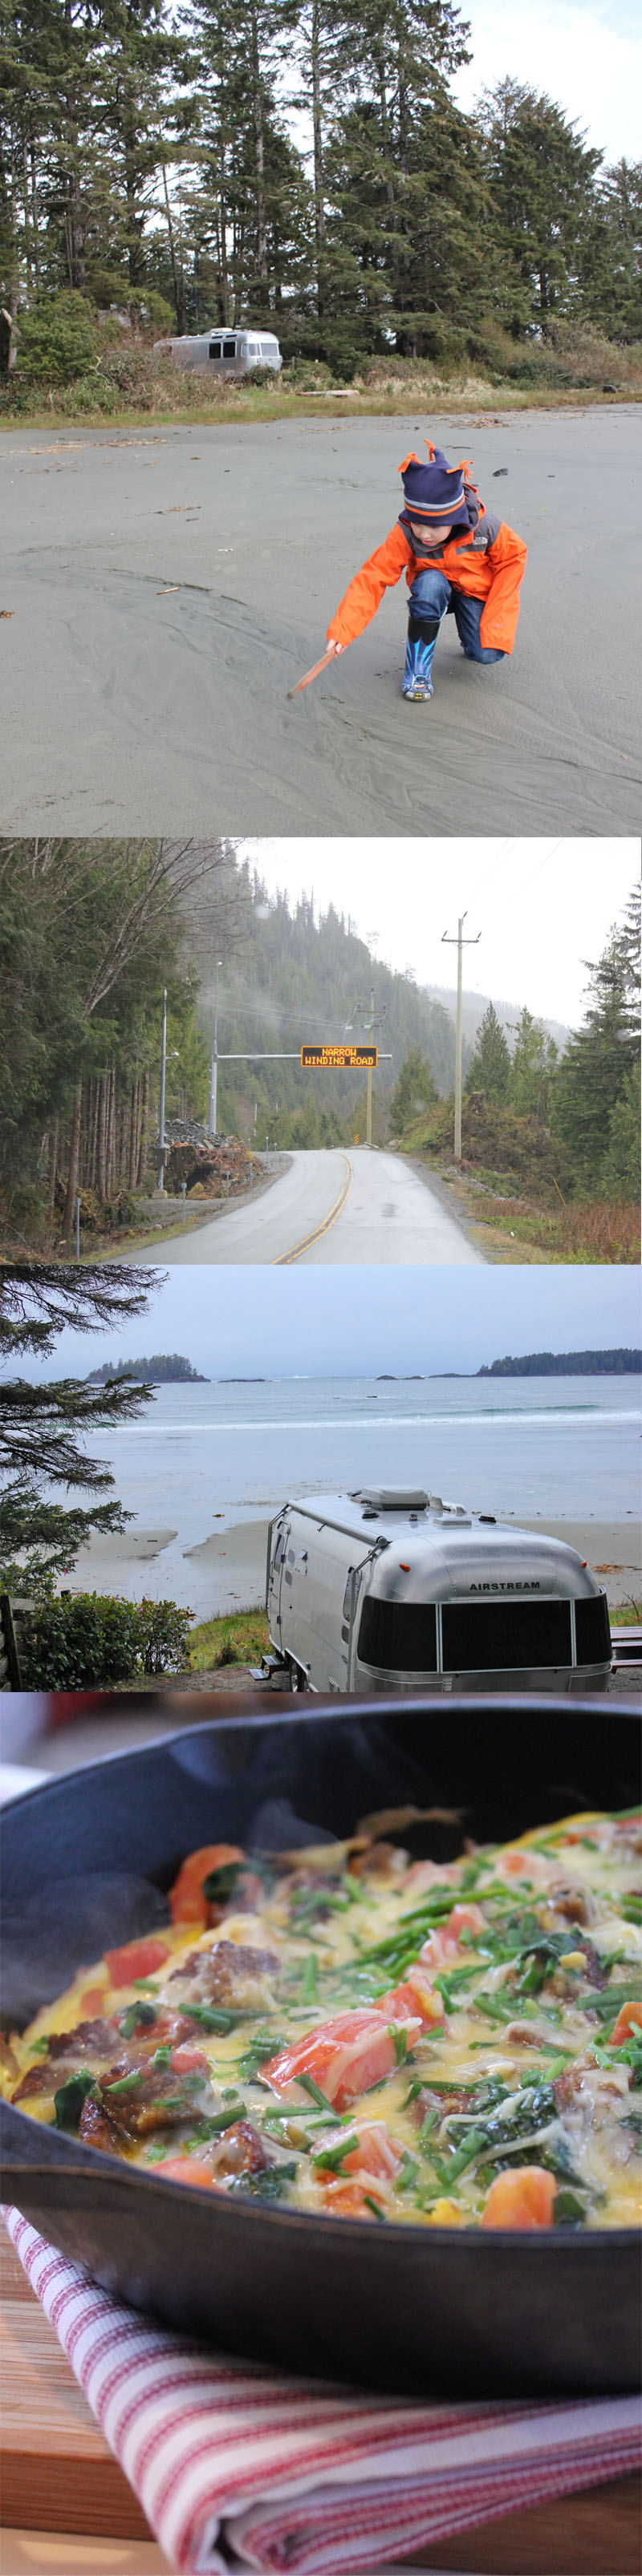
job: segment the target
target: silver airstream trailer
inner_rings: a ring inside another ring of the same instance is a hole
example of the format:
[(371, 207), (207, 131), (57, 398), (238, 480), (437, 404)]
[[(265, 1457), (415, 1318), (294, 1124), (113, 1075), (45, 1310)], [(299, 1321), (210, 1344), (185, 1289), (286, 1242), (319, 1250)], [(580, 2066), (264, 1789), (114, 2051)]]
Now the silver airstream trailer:
[(282, 359), (278, 340), (274, 334), (257, 326), (253, 329), (244, 328), (224, 330), (218, 327), (200, 336), (189, 335), (161, 340), (155, 344), (154, 354), (171, 355), (176, 363), (188, 370), (201, 370), (219, 377), (241, 377), (255, 367), (265, 366), (278, 373), (282, 367)]
[(271, 1653), (264, 1659), (263, 1674), (287, 1674), (290, 1688), (325, 1692), (415, 1690), (434, 1692), (518, 1690), (582, 1692), (605, 1687), (612, 1662), (607, 1597), (575, 1549), (542, 1533), (528, 1533), (422, 1492), (381, 1489), (310, 1497), (283, 1507), (268, 1529), (267, 1594)]

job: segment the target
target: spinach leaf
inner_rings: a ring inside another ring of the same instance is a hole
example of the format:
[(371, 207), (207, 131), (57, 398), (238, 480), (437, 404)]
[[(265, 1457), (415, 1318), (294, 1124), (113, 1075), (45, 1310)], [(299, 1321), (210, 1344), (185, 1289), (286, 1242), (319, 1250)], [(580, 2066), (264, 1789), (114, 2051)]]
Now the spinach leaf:
[(61, 2130), (77, 2133), (84, 2101), (89, 2093), (98, 2091), (96, 2079), (88, 2069), (83, 2069), (68, 2078), (64, 2085), (57, 2090), (54, 2096), (55, 2125)]

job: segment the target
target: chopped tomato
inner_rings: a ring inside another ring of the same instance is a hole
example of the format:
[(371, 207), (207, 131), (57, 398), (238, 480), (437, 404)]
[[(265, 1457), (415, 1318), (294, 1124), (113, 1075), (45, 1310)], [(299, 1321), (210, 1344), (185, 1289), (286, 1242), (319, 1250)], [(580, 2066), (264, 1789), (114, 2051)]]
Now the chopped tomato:
[(418, 2016), (424, 2029), (445, 2020), (442, 1996), (436, 1991), (421, 1964), (417, 1963), (408, 1972), (406, 1979), (379, 2002), (379, 2009), (396, 2022), (406, 2024)]
[[(262, 2073), (279, 2093), (308, 2074), (331, 2103), (339, 2109), (386, 2077), (394, 2068), (398, 2056), (389, 2017), (382, 2008), (365, 2007), (339, 2015), (303, 2036), (262, 2068)], [(421, 2022), (418, 2014), (412, 2019), (405, 2017), (399, 2024), (406, 2032), (408, 2046), (420, 2032)]]
[(199, 1925), (205, 1929), (210, 1921), (210, 1908), (203, 1892), (203, 1883), (211, 1873), (232, 1863), (244, 1863), (245, 1855), (239, 1847), (221, 1843), (215, 1845), (202, 1847), (191, 1853), (183, 1863), (169, 1897), (170, 1910), (172, 1922)]
[(365, 2123), (356, 2130), (358, 2145), (342, 2160), (342, 2173), (363, 2175), (385, 2182), (394, 2181), (401, 2159), (401, 2150), (392, 2139), (383, 2120)]
[(531, 2230), (551, 2226), (557, 2186), (553, 2175), (545, 2169), (535, 2166), (525, 2166), (516, 2170), (499, 2173), (490, 2188), (480, 2222), (482, 2227)]
[(631, 1999), (622, 2006), (610, 2038), (610, 2045), (620, 2045), (634, 2032), (642, 2034), (642, 2000)]
[(484, 1918), (478, 1906), (473, 1904), (454, 1906), (446, 1922), (432, 1931), (423, 1945), (420, 1954), (420, 1960), (433, 1968), (444, 1965), (451, 1959), (459, 1948), (462, 1931), (467, 1930), (474, 1938), (485, 1929)]
[(376, 2184), (356, 2177), (350, 2180), (335, 2179), (327, 2184), (324, 2196), (328, 2214), (358, 2217), (372, 2217), (374, 2213), (373, 2206), (374, 2201), (384, 2216), (384, 2206)]
[(169, 1947), (166, 1942), (151, 1935), (104, 1953), (112, 1988), (128, 1987), (135, 1979), (153, 1975), (169, 1956)]
[(474, 1903), (455, 1904), (448, 1919), (446, 1930), (453, 1942), (459, 1943), (462, 1932), (466, 1930), (474, 1936), (483, 1932), (485, 1928), (485, 1920), (480, 1908)]
[(95, 1985), (87, 1988), (80, 1997), (79, 2008), (80, 2018), (86, 2018), (93, 2017), (96, 2013), (101, 2012), (105, 1999), (106, 1990), (105, 1985)]
[(164, 2159), (159, 2169), (163, 2179), (168, 2178), (194, 2185), (210, 2188), (214, 2187), (214, 2178), (212, 2172), (192, 2157), (177, 2155), (176, 2157)]
[(207, 2056), (201, 2048), (189, 2042), (180, 2042), (172, 2049), (170, 2062), (172, 2070), (179, 2073), (183, 2073), (194, 2070), (204, 2070), (209, 2073), (209, 2068)]
[[(384, 2215), (387, 2197), (396, 2177), (401, 2160), (402, 2150), (391, 2137), (384, 2121), (371, 2121), (359, 2126), (356, 2132), (358, 2143), (342, 2160), (340, 2171), (324, 2176), (324, 2198), (328, 2212), (342, 2215), (373, 2216), (373, 2201)], [(329, 2144), (336, 2144), (336, 2130), (327, 2134)]]

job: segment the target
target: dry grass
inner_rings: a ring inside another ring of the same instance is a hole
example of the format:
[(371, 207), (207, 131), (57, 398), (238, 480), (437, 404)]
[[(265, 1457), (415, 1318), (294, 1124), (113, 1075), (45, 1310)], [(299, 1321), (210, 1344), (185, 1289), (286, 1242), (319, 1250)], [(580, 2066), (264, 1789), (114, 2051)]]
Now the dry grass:
[(269, 1644), (268, 1620), (264, 1612), (257, 1608), (218, 1618), (199, 1624), (190, 1632), (185, 1667), (191, 1671), (208, 1671), (235, 1664), (246, 1666), (260, 1661)]
[[(619, 1201), (578, 1200), (556, 1210), (536, 1206), (526, 1198), (501, 1198), (475, 1183), (468, 1195), (469, 1214), (515, 1241), (536, 1247), (544, 1258), (554, 1263), (632, 1265), (640, 1262), (640, 1215), (636, 1202)], [(466, 1177), (460, 1185), (466, 1198)]]
[(523, 353), (523, 363), (510, 373), (503, 341), (495, 364), (444, 369), (427, 362), (381, 359), (366, 365), (348, 386), (332, 383), (328, 367), (299, 363), (268, 386), (208, 382), (201, 373), (187, 372), (132, 337), (115, 347), (108, 345), (85, 376), (66, 386), (28, 385), (17, 372), (0, 386), (0, 427), (11, 427), (21, 420), (35, 428), (112, 422), (124, 427), (166, 426), (182, 420), (208, 425), (347, 415), (402, 416), (420, 406), (435, 415), (474, 412), (499, 416), (524, 410), (565, 408), (642, 399), (642, 352), (639, 347), (615, 349), (597, 334), (575, 332), (559, 347)]

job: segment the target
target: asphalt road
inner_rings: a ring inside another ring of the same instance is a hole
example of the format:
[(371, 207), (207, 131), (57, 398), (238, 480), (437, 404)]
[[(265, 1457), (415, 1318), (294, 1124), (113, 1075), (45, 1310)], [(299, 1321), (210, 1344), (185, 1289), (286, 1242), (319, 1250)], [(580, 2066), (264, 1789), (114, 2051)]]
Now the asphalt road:
[(210, 1224), (135, 1255), (141, 1261), (164, 1267), (174, 1264), (281, 1264), (296, 1263), (452, 1265), (478, 1262), (481, 1258), (427, 1183), (398, 1156), (362, 1148), (347, 1154), (338, 1149), (294, 1153), (288, 1170), (274, 1182), (269, 1191), (243, 1207), (232, 1206)]
[(405, 584), (387, 594), (375, 622), (323, 678), (294, 702), (286, 693), (323, 650), (327, 624), (352, 574), (393, 524), (400, 504), (399, 461), (435, 424), (413, 418), (350, 419), (347, 401), (334, 415), (263, 425), (41, 431), (13, 426), (0, 438), (0, 504), (7, 539), (0, 604), (0, 688), (3, 712), (2, 831), (263, 835), (300, 834), (625, 834), (639, 830), (641, 766), (636, 718), (632, 604), (640, 584), (639, 413), (633, 405), (439, 420), (438, 440), (454, 459), (471, 454), (482, 497), (524, 535), (530, 548), (517, 643), (511, 659), (488, 671), (465, 662), (451, 618), (439, 639), (433, 703), (407, 706), (399, 695), (405, 630)]

